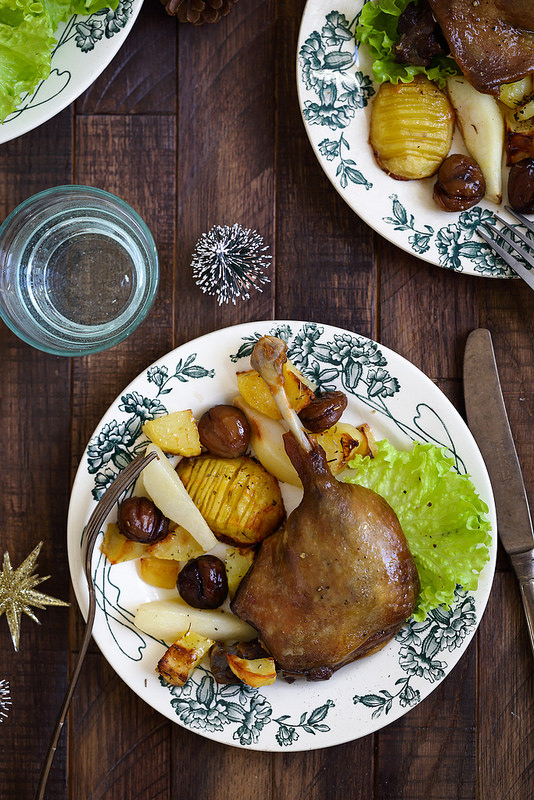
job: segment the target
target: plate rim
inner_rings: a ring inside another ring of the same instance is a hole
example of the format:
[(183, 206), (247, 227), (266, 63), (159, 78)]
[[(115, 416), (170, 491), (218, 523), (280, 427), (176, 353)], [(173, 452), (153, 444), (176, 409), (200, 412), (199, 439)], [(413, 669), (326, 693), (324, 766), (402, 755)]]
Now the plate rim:
[[(48, 109), (41, 115), (30, 115), (23, 118), (30, 120), (22, 125), (17, 125), (17, 120), (24, 116), (26, 109), (16, 108), (4, 123), (0, 123), (0, 145), (7, 143), (34, 130), (52, 119), (79, 98), (81, 94), (87, 90), (109, 65), (117, 54), (128, 37), (143, 5), (144, 0), (132, 0), (132, 10), (124, 27), (105, 42), (108, 46), (105, 52), (101, 49), (97, 50), (95, 55), (103, 55), (97, 70), (91, 70), (74, 83), (70, 91), (62, 91), (58, 96), (39, 107)], [(55, 33), (62, 30), (73, 18), (83, 20), (87, 17), (79, 14), (73, 14), (66, 23), (61, 23)], [(47, 83), (54, 70), (54, 63), (52, 58), (50, 77), (39, 82), (34, 91)], [(50, 109), (49, 102), (52, 102), (52, 111), (48, 113)], [(20, 99), (19, 104), (25, 101)], [(28, 109), (32, 112), (36, 109)], [(11, 124), (13, 128), (8, 129)], [(7, 135), (3, 135), (6, 130)]]

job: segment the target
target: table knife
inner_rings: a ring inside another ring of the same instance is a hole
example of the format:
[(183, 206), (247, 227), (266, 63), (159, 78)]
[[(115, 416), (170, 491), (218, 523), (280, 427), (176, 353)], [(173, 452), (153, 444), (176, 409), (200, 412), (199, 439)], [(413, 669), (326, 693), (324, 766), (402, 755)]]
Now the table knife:
[(463, 379), (465, 403), (468, 425), (477, 443), (489, 473), (496, 505), (498, 535), (510, 559), (518, 579), (532, 647), (534, 654), (534, 536), (528, 500), (503, 398), (491, 336), (487, 329), (476, 329), (469, 334), (465, 350)]

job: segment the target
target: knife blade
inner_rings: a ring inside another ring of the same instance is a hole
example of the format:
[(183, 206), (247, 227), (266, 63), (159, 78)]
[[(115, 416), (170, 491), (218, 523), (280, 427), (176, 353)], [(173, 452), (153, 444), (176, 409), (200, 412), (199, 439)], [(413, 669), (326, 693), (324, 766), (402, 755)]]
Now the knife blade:
[(470, 332), (466, 343), (463, 374), (465, 403), (468, 425), (475, 438), (488, 470), (496, 504), (498, 534), (518, 577), (532, 648), (534, 654), (534, 534), (526, 490), (505, 406), (490, 331), (481, 328)]

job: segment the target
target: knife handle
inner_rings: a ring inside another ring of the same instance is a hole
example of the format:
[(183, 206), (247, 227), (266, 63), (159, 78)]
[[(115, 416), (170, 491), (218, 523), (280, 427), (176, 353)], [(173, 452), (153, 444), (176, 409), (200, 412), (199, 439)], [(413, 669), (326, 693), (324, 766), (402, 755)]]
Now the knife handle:
[(526, 618), (532, 650), (534, 655), (534, 549), (525, 553), (513, 554), (511, 558), (513, 566), (519, 581), (521, 597)]

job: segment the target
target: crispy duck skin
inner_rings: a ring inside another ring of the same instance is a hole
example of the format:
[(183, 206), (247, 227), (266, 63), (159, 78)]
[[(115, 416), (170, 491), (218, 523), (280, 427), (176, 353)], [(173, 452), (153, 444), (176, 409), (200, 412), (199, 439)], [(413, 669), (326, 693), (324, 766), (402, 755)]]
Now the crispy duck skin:
[(383, 646), (393, 637), (414, 610), (420, 587), (416, 566), (396, 515), (386, 501), (376, 493), (359, 485), (340, 483), (331, 475), (323, 449), (299, 430), (289, 409), (284, 408), (283, 389), (279, 379), (284, 352), (273, 337), (264, 337), (255, 345), (254, 363), (280, 402), (280, 409), (290, 428), (284, 436), (285, 449), (302, 482), (304, 493), (301, 503), (289, 516), (284, 527), (263, 541), (255, 561), (240, 585), (231, 605), (232, 611), (256, 629), (263, 646), (274, 658), (279, 669), (287, 676), (304, 676), (312, 680), (327, 679), (340, 667)]
[(443, 32), (451, 50), (451, 54), (469, 82), (480, 92), (497, 95), (501, 84), (514, 82), (534, 71), (534, 3), (530, 0), (429, 0), (433, 13)]
[(316, 445), (310, 452), (305, 453), (289, 432), (284, 438), (287, 453), (298, 472), (304, 487), (303, 501), (290, 515), (284, 528), (264, 541), (254, 564), (241, 584), (232, 604), (232, 611), (256, 628), (264, 646), (273, 656), (279, 668), (288, 675), (305, 675), (311, 679), (327, 678), (340, 667), (382, 646), (393, 637), (413, 611), (419, 591), (418, 574), (396, 515), (383, 498), (365, 487), (339, 483), (330, 473), (322, 448)]

